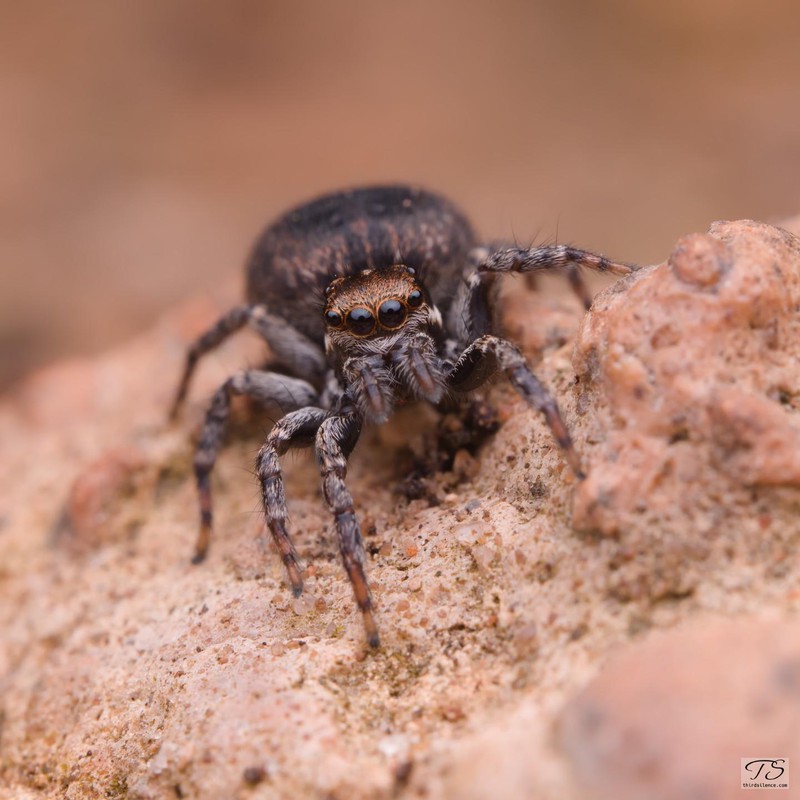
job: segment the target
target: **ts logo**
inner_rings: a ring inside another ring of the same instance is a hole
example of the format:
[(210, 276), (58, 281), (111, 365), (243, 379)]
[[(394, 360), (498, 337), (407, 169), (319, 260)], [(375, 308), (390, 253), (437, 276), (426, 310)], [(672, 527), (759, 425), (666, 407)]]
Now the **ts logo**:
[(785, 771), (785, 763), (786, 759), (781, 758), (777, 759), (758, 759), (752, 760), (742, 766), (747, 772), (749, 780), (754, 781), (760, 780), (771, 782), (776, 781), (781, 778)]

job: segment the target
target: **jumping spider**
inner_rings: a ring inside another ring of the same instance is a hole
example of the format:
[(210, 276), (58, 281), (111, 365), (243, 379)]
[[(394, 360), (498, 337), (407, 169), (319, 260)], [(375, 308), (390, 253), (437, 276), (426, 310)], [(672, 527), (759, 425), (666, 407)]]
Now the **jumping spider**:
[(276, 371), (246, 370), (235, 374), (216, 391), (208, 409), (194, 461), (201, 521), (193, 562), (202, 562), (208, 548), (212, 524), (210, 475), (218, 454), (233, 395), (247, 395), (286, 414), (272, 428), (257, 456), (256, 467), (267, 524), (286, 567), (295, 597), (303, 591), (302, 569), (287, 527), (287, 511), (279, 458), (291, 448), (315, 446), (325, 499), (333, 515), (343, 561), (363, 617), (368, 643), (377, 648), (379, 637), (364, 567), (364, 550), (359, 525), (345, 481), (348, 459), (366, 422), (384, 423), (397, 405), (423, 400), (441, 408), (451, 405), (501, 371), (530, 405), (542, 412), (569, 466), (577, 477), (583, 477), (579, 460), (554, 399), (527, 366), (517, 346), (496, 334), (497, 274), (562, 270), (587, 307), (592, 302), (578, 271), (579, 266), (623, 276), (634, 268), (563, 244), (527, 248), (480, 246), (464, 213), (446, 199), (426, 191), (402, 186), (381, 186), (331, 194), (291, 210), (266, 229), (257, 242), (247, 267), (247, 303), (231, 310), (191, 346), (171, 412), (177, 415), (198, 359), (246, 324), (254, 328), (271, 347)]

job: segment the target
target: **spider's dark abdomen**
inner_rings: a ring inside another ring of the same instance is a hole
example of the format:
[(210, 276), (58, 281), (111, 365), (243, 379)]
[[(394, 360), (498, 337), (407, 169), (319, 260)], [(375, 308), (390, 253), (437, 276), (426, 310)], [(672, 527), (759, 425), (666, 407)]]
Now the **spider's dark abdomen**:
[(396, 264), (404, 264), (415, 268), (435, 302), (446, 312), (467, 261), (467, 254), (476, 244), (472, 228), (463, 213), (445, 198), (424, 190), (399, 185), (370, 187), (326, 195), (289, 211), (267, 228), (257, 242), (247, 267), (247, 296), (250, 303), (264, 303), (271, 312), (281, 316), (312, 339), (320, 342), (324, 336), (320, 307), (323, 292), (333, 278), (350, 275), (365, 269), (381, 270)]

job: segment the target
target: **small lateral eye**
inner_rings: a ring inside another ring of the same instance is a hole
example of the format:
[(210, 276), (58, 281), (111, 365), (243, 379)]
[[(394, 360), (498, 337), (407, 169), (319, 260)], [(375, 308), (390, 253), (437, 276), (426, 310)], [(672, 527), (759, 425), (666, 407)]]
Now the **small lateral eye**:
[(343, 319), (340, 313), (334, 310), (330, 310), (326, 312), (325, 317), (326, 323), (331, 327), (339, 327), (342, 323)]
[(387, 328), (396, 328), (403, 324), (406, 318), (406, 310), (404, 305), (397, 299), (391, 299), (383, 302), (380, 306), (378, 312), (378, 317), (381, 325)]
[(411, 291), (407, 298), (407, 302), (408, 306), (414, 308), (419, 307), (422, 303), (423, 298), (420, 290), (416, 289)]
[(369, 309), (362, 307), (357, 307), (350, 310), (347, 316), (347, 326), (350, 331), (358, 335), (366, 335), (372, 332), (375, 326), (375, 318)]

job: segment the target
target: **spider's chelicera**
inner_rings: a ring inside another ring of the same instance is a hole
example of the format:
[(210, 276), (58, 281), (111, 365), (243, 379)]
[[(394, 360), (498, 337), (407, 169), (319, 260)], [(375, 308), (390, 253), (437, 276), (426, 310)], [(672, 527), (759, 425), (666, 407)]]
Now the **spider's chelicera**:
[(364, 566), (364, 548), (357, 518), (345, 480), (348, 460), (365, 423), (384, 423), (397, 405), (423, 400), (442, 408), (450, 407), (498, 373), (504, 374), (530, 405), (542, 412), (573, 473), (582, 478), (580, 462), (554, 399), (530, 370), (517, 347), (497, 334), (494, 324), (498, 274), (562, 270), (587, 307), (592, 302), (578, 271), (580, 266), (624, 276), (634, 268), (563, 244), (524, 248), (480, 245), (462, 211), (437, 194), (404, 186), (384, 186), (331, 194), (292, 210), (268, 227), (259, 239), (248, 264), (248, 302), (231, 310), (191, 347), (172, 410), (177, 415), (198, 358), (247, 323), (271, 346), (274, 370), (245, 370), (231, 377), (215, 393), (206, 416), (194, 462), (202, 520), (193, 561), (200, 562), (207, 553), (212, 523), (210, 475), (220, 448), (232, 395), (246, 395), (285, 414), (272, 428), (257, 456), (256, 467), (267, 524), (285, 565), (295, 596), (303, 590), (302, 569), (287, 526), (287, 511), (279, 459), (289, 448), (315, 447), (325, 499), (333, 515), (343, 561), (363, 617), (368, 643), (378, 647), (379, 637)]

